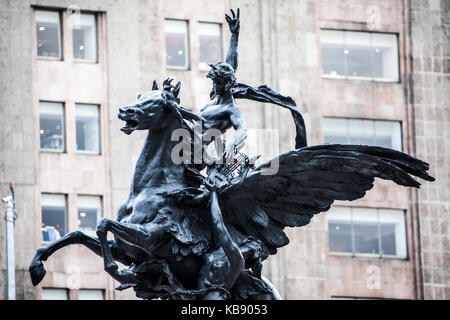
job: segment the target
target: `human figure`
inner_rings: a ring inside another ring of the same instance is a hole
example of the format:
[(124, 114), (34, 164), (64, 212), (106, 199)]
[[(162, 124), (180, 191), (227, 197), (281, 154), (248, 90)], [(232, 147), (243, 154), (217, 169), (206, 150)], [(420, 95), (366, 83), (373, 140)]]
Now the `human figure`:
[(197, 115), (202, 122), (202, 128), (204, 133), (211, 129), (219, 130), (223, 135), (229, 128), (233, 127), (236, 131), (233, 142), (229, 144), (225, 153), (227, 156), (227, 163), (232, 160), (237, 149), (245, 139), (247, 135), (247, 131), (240, 107), (237, 104), (231, 91), (236, 82), (235, 74), (238, 64), (238, 53), (237, 49), (240, 23), (239, 18), (240, 11), (238, 8), (236, 13), (231, 9), (232, 17), (225, 15), (232, 35), (230, 41), (230, 47), (227, 55), (226, 62), (219, 62), (215, 64), (208, 64), (212, 68), (207, 75), (213, 82), (213, 89), (211, 95), (211, 101), (203, 107)]

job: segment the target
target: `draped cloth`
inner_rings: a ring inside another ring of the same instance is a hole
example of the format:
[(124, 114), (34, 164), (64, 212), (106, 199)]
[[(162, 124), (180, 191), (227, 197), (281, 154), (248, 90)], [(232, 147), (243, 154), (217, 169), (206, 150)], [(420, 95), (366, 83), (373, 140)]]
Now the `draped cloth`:
[(275, 104), (290, 110), (295, 124), (296, 130), (295, 149), (298, 149), (307, 146), (307, 140), (304, 120), (296, 105), (295, 101), (290, 97), (281, 95), (270, 88), (266, 85), (262, 85), (258, 87), (254, 87), (241, 83), (237, 83), (231, 90), (235, 99), (247, 99), (262, 102)]

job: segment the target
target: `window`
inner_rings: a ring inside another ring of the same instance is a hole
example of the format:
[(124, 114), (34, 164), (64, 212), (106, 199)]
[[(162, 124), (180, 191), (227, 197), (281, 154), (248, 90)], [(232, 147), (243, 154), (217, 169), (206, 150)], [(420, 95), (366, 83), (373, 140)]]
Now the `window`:
[(209, 63), (216, 63), (222, 60), (222, 54), (221, 25), (214, 23), (198, 23), (199, 59), (199, 67), (201, 70), (205, 70), (209, 69), (208, 66)]
[(79, 292), (79, 300), (104, 300), (104, 291), (99, 289), (80, 289)]
[(324, 138), (324, 143), (337, 144), (358, 144), (380, 146), (394, 149), (400, 151), (402, 150), (401, 123), (396, 121), (371, 120), (340, 118), (324, 118), (323, 122)]
[(39, 57), (47, 57), (52, 58), (61, 59), (62, 56), (61, 51), (61, 34), (60, 19), (59, 12), (53, 11), (36, 10), (35, 13), (36, 30), (37, 38), (37, 52)]
[(52, 241), (56, 240), (62, 236), (66, 234), (66, 200), (64, 195), (56, 194), (41, 194), (42, 214), (42, 241)]
[(42, 100), (39, 104), (40, 124), (40, 145), (41, 149), (50, 149), (55, 150), (64, 151), (65, 146), (64, 137), (64, 108), (62, 103), (48, 102), (42, 102)]
[(355, 78), (382, 81), (393, 81), (395, 82), (399, 80), (398, 64), (398, 43), (396, 34), (363, 32), (332, 30), (321, 30), (320, 35), (322, 62), (322, 68), (321, 72), (324, 77), (345, 78)]
[(99, 116), (99, 105), (76, 104), (75, 108), (76, 122), (76, 136), (77, 150), (81, 150), (88, 151), (96, 153), (100, 153), (100, 139)]
[(43, 288), (42, 291), (42, 300), (68, 300), (68, 293), (67, 289), (49, 288)]
[(187, 29), (187, 22), (179, 20), (165, 20), (165, 30), (166, 52), (166, 66), (187, 69), (189, 66), (188, 42)]
[(74, 59), (93, 61), (97, 61), (97, 37), (96, 22), (96, 18), (95, 14), (79, 14), (79, 19), (74, 19), (75, 23), (74, 22), (72, 31), (73, 39), (73, 53)]
[(77, 196), (78, 218), (78, 229), (84, 231), (95, 231), (97, 226), (98, 221), (102, 215), (101, 197), (97, 196)]
[(360, 254), (388, 255), (405, 258), (406, 256), (406, 242), (405, 219), (404, 210), (366, 208), (354, 207), (333, 207), (327, 214), (329, 238), (329, 251), (334, 252)]

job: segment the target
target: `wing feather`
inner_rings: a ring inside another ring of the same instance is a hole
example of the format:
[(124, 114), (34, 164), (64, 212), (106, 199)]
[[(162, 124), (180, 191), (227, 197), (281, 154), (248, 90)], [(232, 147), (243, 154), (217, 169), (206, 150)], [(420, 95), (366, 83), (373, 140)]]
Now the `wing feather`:
[(315, 214), (327, 211), (335, 200), (355, 200), (363, 197), (373, 186), (375, 178), (391, 180), (400, 185), (414, 187), (419, 187), (420, 183), (411, 176), (416, 176), (431, 181), (435, 179), (427, 173), (429, 165), (425, 162), (395, 150), (379, 147), (351, 145), (322, 145), (298, 149), (285, 153), (274, 159), (278, 162), (278, 171), (272, 175), (266, 175), (274, 162), (269, 161), (259, 166), (247, 176), (244, 181), (225, 190), (221, 196), (221, 206), (225, 220), (236, 240), (241, 240), (249, 236), (257, 237), (263, 243), (264, 257), (276, 253), (276, 249), (290, 242), (283, 230), (286, 227), (298, 227), (307, 225)]

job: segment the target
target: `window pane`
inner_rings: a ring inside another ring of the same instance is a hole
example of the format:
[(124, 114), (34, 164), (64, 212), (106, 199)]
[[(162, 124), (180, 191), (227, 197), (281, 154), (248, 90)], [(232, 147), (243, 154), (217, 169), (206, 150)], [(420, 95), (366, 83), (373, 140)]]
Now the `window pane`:
[(352, 208), (353, 229), (354, 235), (355, 253), (361, 253), (378, 254), (380, 253), (379, 240), (378, 221), (377, 210), (369, 208)]
[(372, 33), (372, 46), (374, 78), (380, 78), (387, 79), (395, 81), (399, 81), (398, 66), (398, 45), (397, 36), (394, 34), (390, 34)]
[(350, 208), (349, 207), (333, 207), (327, 214), (328, 223), (329, 241), (329, 252), (347, 252), (351, 253), (352, 251), (351, 217)]
[(383, 254), (396, 255), (397, 249), (396, 251), (395, 232), (395, 224), (391, 223), (380, 223), (380, 229), (382, 244), (382, 252)]
[(208, 68), (208, 63), (216, 63), (222, 60), (222, 56), (221, 51), (222, 51), (221, 42), (221, 28), (220, 24), (208, 23), (198, 23), (199, 45), (199, 66), (202, 70)]
[(401, 123), (396, 121), (372, 120), (340, 118), (323, 118), (324, 143), (332, 143), (343, 144), (347, 143), (354, 144), (371, 145), (391, 148), (400, 151), (402, 150), (401, 135)]
[(55, 11), (36, 10), (35, 13), (36, 28), (37, 40), (37, 46), (38, 56), (47, 57), (61, 58), (61, 42), (60, 23), (59, 12)]
[(332, 144), (344, 144), (348, 143), (348, 135), (347, 126), (348, 122), (347, 119), (333, 118), (324, 118), (323, 124), (324, 136), (324, 142)]
[(400, 151), (402, 150), (401, 131), (401, 126), (400, 122), (390, 121), (375, 121), (375, 132), (376, 140), (375, 144), (378, 146), (388, 147)]
[(80, 289), (79, 292), (79, 300), (104, 300), (104, 292), (103, 290), (95, 289)]
[(348, 119), (348, 143), (353, 144), (370, 145), (374, 145), (375, 143), (374, 121), (370, 120), (352, 119)]
[(77, 196), (78, 216), (78, 229), (84, 231), (95, 231), (97, 226), (98, 221), (102, 215), (101, 210), (101, 198), (98, 196)]
[(64, 108), (62, 103), (46, 102), (39, 102), (40, 124), (40, 145), (42, 149), (47, 149), (64, 150)]
[(331, 75), (345, 75), (344, 64), (344, 31), (325, 30), (321, 30), (320, 33), (321, 53), (322, 65), (322, 74)]
[(43, 288), (42, 291), (42, 300), (68, 300), (68, 293), (66, 289), (48, 288)]
[(80, 14), (72, 20), (74, 22), (72, 31), (73, 37), (73, 53), (75, 59), (79, 59), (95, 61), (97, 58), (97, 40), (96, 21), (95, 14)]
[(98, 153), (100, 152), (100, 139), (99, 116), (99, 107), (96, 105), (76, 104), (76, 132), (77, 150), (83, 150), (90, 151)]
[(405, 214), (403, 210), (385, 209), (380, 209), (379, 211), (382, 253), (385, 254), (395, 255), (401, 257), (406, 257), (407, 255), (406, 237), (405, 222)]
[(371, 53), (370, 40), (369, 33), (365, 32), (345, 32), (344, 36), (345, 38), (345, 44), (344, 53), (346, 57), (347, 71), (347, 76), (364, 77), (372, 77), (371, 66), (372, 66), (371, 59)]
[(169, 20), (165, 20), (165, 30), (166, 52), (166, 62), (167, 66), (173, 66), (177, 67), (188, 68), (188, 50), (187, 27), (187, 21)]
[(42, 241), (52, 241), (56, 240), (62, 236), (66, 234), (66, 200), (64, 195), (43, 194), (41, 195), (42, 215)]

